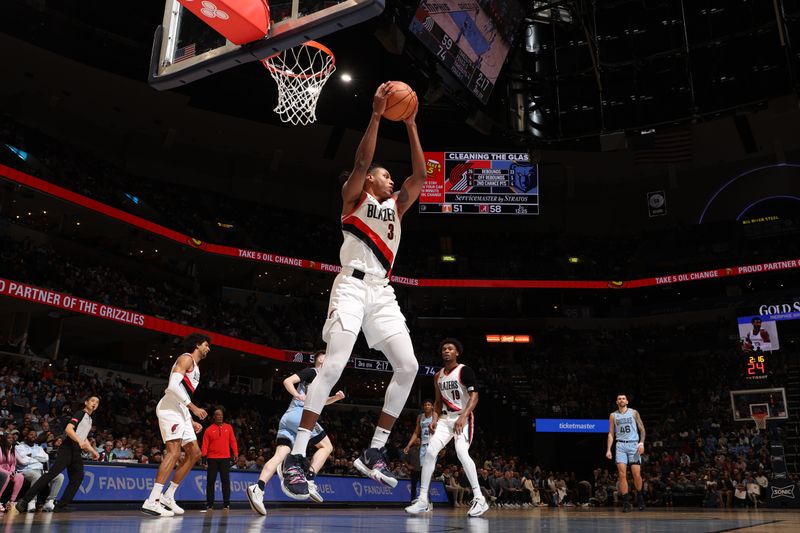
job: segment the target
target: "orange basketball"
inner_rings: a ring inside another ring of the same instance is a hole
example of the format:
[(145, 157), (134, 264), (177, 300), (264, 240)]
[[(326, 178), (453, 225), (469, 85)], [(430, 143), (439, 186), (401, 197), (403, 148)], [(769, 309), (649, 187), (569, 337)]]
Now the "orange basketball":
[(389, 120), (396, 121), (401, 121), (407, 118), (413, 114), (417, 108), (418, 103), (416, 94), (407, 83), (399, 81), (391, 81), (391, 93), (387, 98), (386, 107), (382, 115)]

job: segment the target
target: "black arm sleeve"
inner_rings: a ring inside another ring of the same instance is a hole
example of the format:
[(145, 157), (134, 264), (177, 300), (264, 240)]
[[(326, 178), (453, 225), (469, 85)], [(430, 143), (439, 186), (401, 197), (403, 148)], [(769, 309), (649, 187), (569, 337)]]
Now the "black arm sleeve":
[(310, 367), (302, 370), (296, 373), (301, 380), (301, 382), (311, 383), (317, 375), (316, 369)]
[(478, 385), (476, 377), (474, 371), (469, 367), (465, 366), (461, 368), (460, 376), (460, 380), (462, 384), (466, 387), (468, 392), (478, 392)]
[(87, 413), (81, 409), (80, 411), (73, 413), (67, 423), (67, 426), (72, 425), (74, 430), (76, 429)]

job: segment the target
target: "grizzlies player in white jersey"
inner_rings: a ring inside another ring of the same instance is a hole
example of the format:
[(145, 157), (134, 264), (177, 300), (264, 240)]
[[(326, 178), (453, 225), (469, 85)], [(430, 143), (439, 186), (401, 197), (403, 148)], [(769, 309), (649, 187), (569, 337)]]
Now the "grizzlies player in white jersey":
[[(196, 434), (202, 430), (202, 426), (191, 418), (192, 413), (201, 420), (207, 418), (207, 412), (193, 403), (193, 397), (200, 380), (199, 362), (207, 357), (210, 350), (210, 337), (202, 333), (192, 333), (183, 339), (184, 353), (178, 357), (171, 370), (167, 388), (163, 397), (157, 405), (156, 412), (162, 437), (166, 447), (166, 452), (159, 466), (151, 494), (141, 507), (142, 512), (155, 516), (171, 516), (183, 514), (184, 510), (176, 504), (174, 497), (177, 488), (201, 456)], [(177, 467), (167, 490), (162, 495), (162, 490), (180, 457), (182, 448), (186, 455), (186, 460)]]
[[(422, 403), (423, 412), (418, 415), (415, 426), (415, 430), (409, 440), (408, 445), (403, 449), (404, 454), (408, 454), (412, 446), (419, 440), (420, 446), (419, 455), (420, 465), (422, 464), (432, 435), (431, 424), (438, 419), (438, 415), (434, 411), (434, 405), (431, 400), (427, 399)], [(417, 485), (420, 479), (419, 470), (414, 470), (411, 474), (411, 496), (412, 502), (416, 499), (417, 491)]]
[(431, 422), (432, 436), (422, 463), (421, 485), (419, 498), (411, 505), (405, 508), (409, 514), (420, 514), (431, 510), (428, 494), (431, 479), (439, 452), (454, 438), (455, 448), (474, 495), (468, 514), (471, 517), (481, 516), (489, 509), (480, 487), (476, 466), (469, 453), (474, 431), (474, 409), (477, 405), (479, 397), (476, 378), (473, 369), (458, 362), (458, 357), (463, 351), (462, 345), (457, 339), (447, 338), (441, 342), (439, 347), (443, 362), (443, 368), (434, 376), (435, 388), (435, 400), (434, 411), (439, 417)]
[(644, 426), (638, 411), (628, 408), (628, 400), (626, 394), (619, 394), (616, 399), (618, 410), (610, 413), (606, 458), (612, 459), (611, 448), (616, 434), (616, 462), (618, 473), (620, 492), (623, 498), (623, 512), (630, 512), (632, 509), (627, 478), (627, 467), (630, 466), (637, 494), (639, 510), (644, 510), (644, 495), (642, 490), (643, 484), (641, 473), (641, 455), (644, 451), (644, 445), (646, 433)]
[(326, 322), (323, 328), (323, 339), (327, 344), (327, 361), (308, 391), (298, 433), (291, 452), (282, 465), (282, 490), (293, 498), (308, 498), (306, 449), (318, 417), (349, 359), (358, 334), (361, 329), (370, 347), (381, 350), (393, 368), (393, 375), (385, 393), (384, 404), (370, 445), (353, 464), (360, 472), (390, 487), (397, 486), (397, 480), (387, 466), (385, 447), (390, 431), (404, 406), (418, 370), (418, 366), (407, 326), (389, 281), (401, 234), (401, 218), (417, 199), (426, 177), (425, 159), (415, 124), (416, 112), (403, 121), (406, 127), (410, 149), (412, 173), (404, 182), (398, 192), (393, 192), (394, 184), (388, 169), (372, 164), (380, 121), (393, 85), (389, 81), (378, 87), (373, 99), (371, 119), (356, 152), (354, 166), (342, 188), (342, 227), (344, 238), (340, 251), (341, 271), (332, 286)]
[[(296, 437), (298, 427), (304, 404), (307, 387), (316, 377), (325, 360), (325, 351), (319, 351), (314, 354), (315, 367), (311, 368), (306, 368), (290, 376), (283, 381), (283, 385), (292, 397), (289, 407), (280, 420), (276, 441), (276, 449), (274, 455), (265, 465), (262, 470), (257, 483), (249, 486), (246, 492), (251, 508), (261, 515), (266, 515), (266, 510), (264, 504), (264, 492), (267, 484), (276, 471), (280, 474), (279, 467), (290, 451)], [(332, 443), (321, 426), (316, 424), (309, 443), (318, 449), (313, 456), (307, 477), (309, 486), (309, 497), (317, 503), (322, 503), (323, 499), (317, 490), (314, 479), (316, 474), (324, 465), (333, 450)], [(341, 390), (334, 395), (327, 399), (326, 405), (342, 400), (345, 396)]]

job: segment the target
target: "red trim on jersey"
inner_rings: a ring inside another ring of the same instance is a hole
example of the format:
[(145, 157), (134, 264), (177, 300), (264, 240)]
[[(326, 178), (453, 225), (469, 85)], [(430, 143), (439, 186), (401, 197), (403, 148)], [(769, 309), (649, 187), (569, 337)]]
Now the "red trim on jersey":
[(363, 191), (362, 192), (361, 197), (357, 203), (355, 208), (349, 212), (345, 214), (343, 214), (341, 218), (343, 219), (351, 215), (357, 210), (359, 209), (366, 199), (367, 197), (367, 193)]
[(457, 407), (452, 404), (445, 398), (444, 394), (442, 394), (442, 399), (445, 404), (447, 404), (448, 408), (454, 411), (461, 411), (461, 408)]
[(468, 445), (469, 443), (470, 445), (473, 440), (474, 430), (474, 417), (473, 413), (470, 413), (470, 423), (469, 421), (470, 427), (470, 431)]
[[(377, 233), (376, 233), (359, 218), (351, 215), (342, 220), (343, 223), (350, 224), (362, 232), (372, 241), (383, 256), (390, 266), (394, 260), (394, 255), (386, 244)], [(391, 267), (386, 271), (391, 270)]]
[[(453, 371), (460, 369), (463, 365), (461, 364), (457, 364), (456, 367), (455, 367), (448, 372), (444, 367), (441, 370), (441, 372), (443, 372), (447, 375), (449, 376)], [(460, 381), (460, 372), (459, 374), (459, 383)]]
[(191, 392), (192, 394), (195, 392), (195, 388), (193, 387), (189, 378), (188, 375), (184, 374), (183, 383)]

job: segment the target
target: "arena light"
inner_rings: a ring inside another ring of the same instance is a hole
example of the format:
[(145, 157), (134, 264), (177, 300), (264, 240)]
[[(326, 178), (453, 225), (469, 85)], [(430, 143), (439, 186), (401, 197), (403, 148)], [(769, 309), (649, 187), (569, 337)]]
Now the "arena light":
[(568, 257), (568, 263), (575, 264), (580, 263), (580, 258), (576, 256), (572, 256)]
[(457, 261), (457, 259), (455, 255), (450, 255), (446, 254), (441, 256), (441, 262), (448, 262), (452, 263)]
[(531, 344), (531, 335), (499, 334), (486, 334), (486, 343), (512, 343)]

